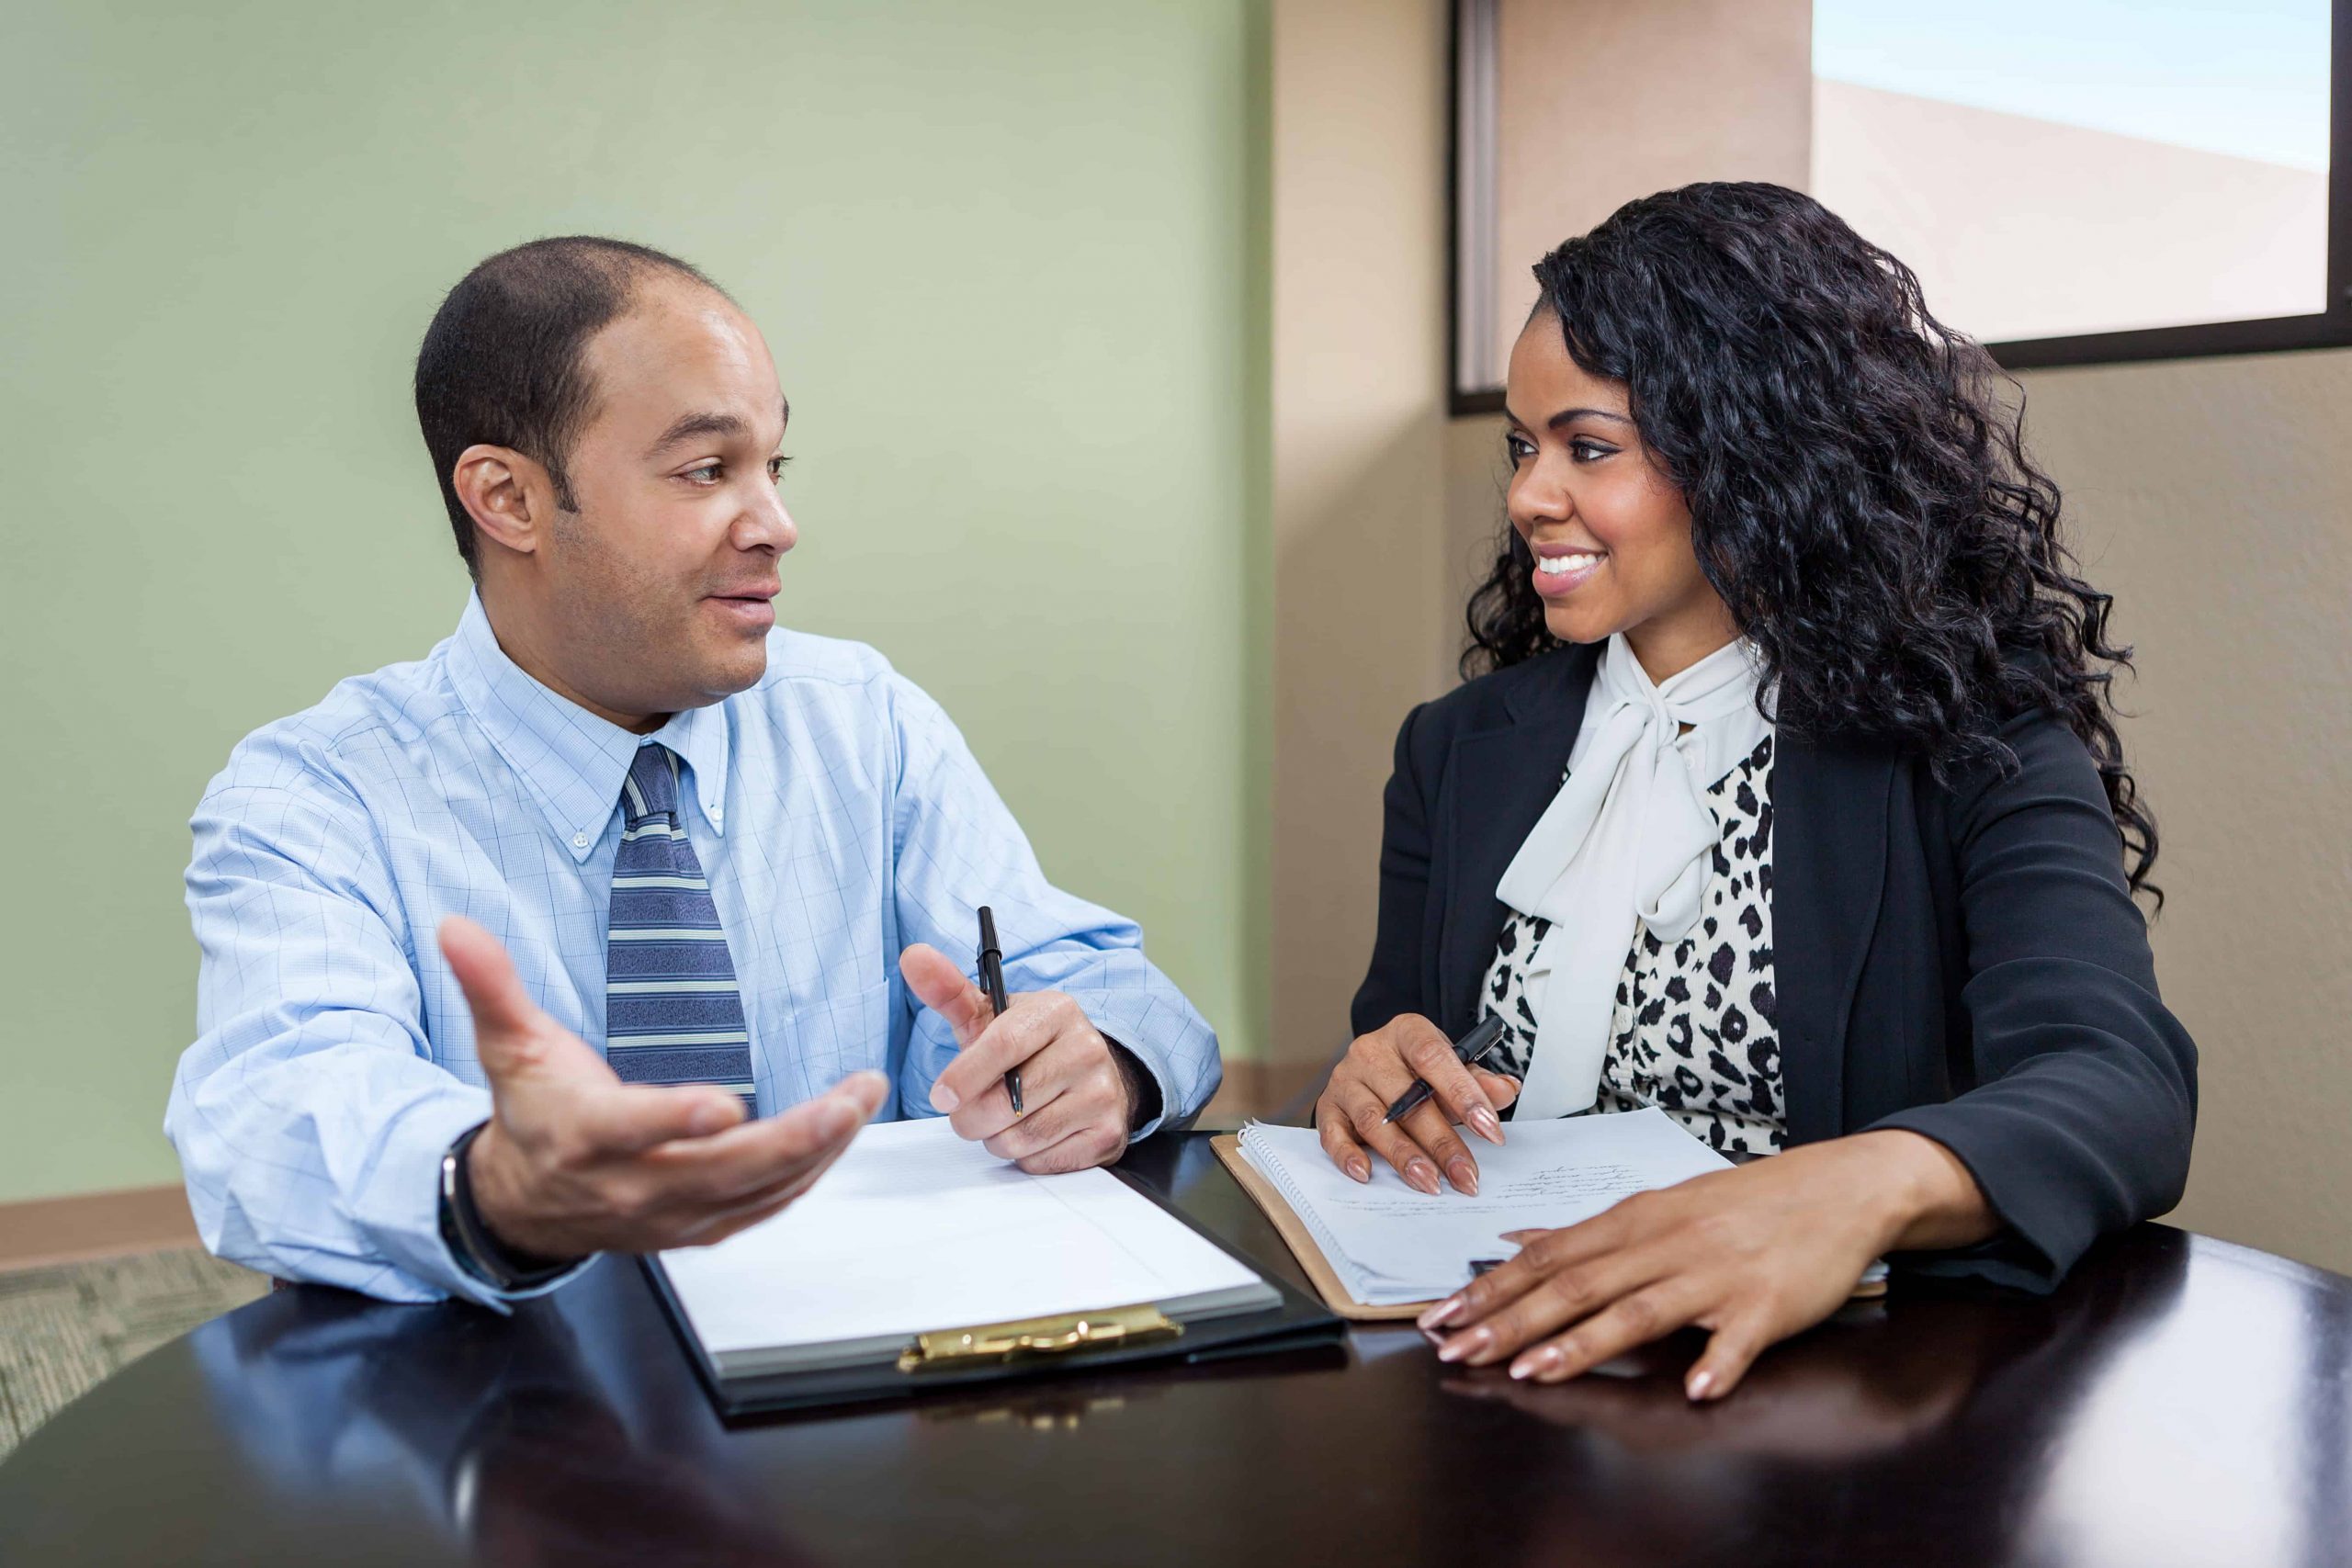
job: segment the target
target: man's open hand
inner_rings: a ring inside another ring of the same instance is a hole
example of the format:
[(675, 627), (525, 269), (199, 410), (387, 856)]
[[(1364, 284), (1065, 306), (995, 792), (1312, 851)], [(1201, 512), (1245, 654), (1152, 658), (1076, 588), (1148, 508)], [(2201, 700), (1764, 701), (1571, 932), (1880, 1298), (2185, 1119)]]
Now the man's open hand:
[(880, 1106), (888, 1084), (877, 1072), (855, 1072), (825, 1094), (766, 1119), (748, 1120), (737, 1097), (718, 1087), (624, 1085), (594, 1050), (533, 1004), (498, 939), (470, 919), (453, 916), (440, 927), (440, 945), (473, 1011), (477, 1052), (494, 1097), (492, 1116), (469, 1149), (469, 1174), (480, 1216), (509, 1250), (554, 1262), (605, 1251), (643, 1252), (716, 1242), (773, 1215), (807, 1190)]

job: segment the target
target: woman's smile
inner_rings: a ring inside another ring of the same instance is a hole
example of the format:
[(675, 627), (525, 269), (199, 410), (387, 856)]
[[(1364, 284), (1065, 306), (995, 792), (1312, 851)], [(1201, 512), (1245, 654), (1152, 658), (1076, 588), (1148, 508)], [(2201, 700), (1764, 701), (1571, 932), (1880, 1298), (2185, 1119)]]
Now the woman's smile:
[(1562, 544), (1532, 546), (1535, 558), (1532, 578), (1538, 592), (1548, 599), (1566, 596), (1592, 578), (1608, 557), (1605, 551)]

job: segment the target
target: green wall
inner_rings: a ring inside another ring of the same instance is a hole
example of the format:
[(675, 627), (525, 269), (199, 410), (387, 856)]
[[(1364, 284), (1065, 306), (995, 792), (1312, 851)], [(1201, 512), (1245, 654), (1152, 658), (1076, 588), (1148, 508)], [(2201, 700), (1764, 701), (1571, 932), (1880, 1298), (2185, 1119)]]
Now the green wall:
[(0, 71), (0, 652), (17, 751), (5, 785), (13, 851), (0, 904), (0, 1201), (175, 1180), (159, 1125), (174, 1062), (192, 1034), (195, 953), (179, 892), (189, 809), (235, 739), (354, 672), (421, 654), (454, 625), (465, 591), (407, 399), (410, 356), (440, 293), (483, 254), (545, 232), (608, 231), (675, 250), (725, 282), (766, 330), (794, 408), (786, 496), (803, 530), (778, 607), (791, 625), (873, 641), (957, 717), (1057, 881), (1142, 919), (1154, 953), (1221, 1030), (1229, 1055), (1253, 1053), (1263, 1007), (1265, 669), (1263, 19), (1254, 0), (839, 0), (839, 4), (211, 6), (17, 0)]

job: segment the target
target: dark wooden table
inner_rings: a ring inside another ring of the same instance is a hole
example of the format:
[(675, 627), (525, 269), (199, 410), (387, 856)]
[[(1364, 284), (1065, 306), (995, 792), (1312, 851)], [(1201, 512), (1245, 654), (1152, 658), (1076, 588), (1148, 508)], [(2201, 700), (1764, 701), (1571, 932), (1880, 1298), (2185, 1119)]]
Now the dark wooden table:
[[(2352, 1562), (2352, 1280), (2235, 1247), (2149, 1225), (2099, 1248), (2052, 1299), (1908, 1287), (1774, 1350), (1730, 1401), (1695, 1411), (1680, 1398), (1672, 1364), (1542, 1390), (1442, 1368), (1410, 1329), (1358, 1330), (1345, 1350), (1184, 1371), (1068, 1377), (989, 1396), (727, 1428), (718, 1421), (633, 1265), (612, 1261), (508, 1321), (465, 1306), (394, 1307), (307, 1287), (253, 1303), (143, 1359), (63, 1412), (0, 1467), (0, 1562), (313, 1564), (1001, 1562), (1279, 1564), (1978, 1564), (2251, 1565)], [(1267, 1266), (1292, 1273), (1287, 1254), (1195, 1137), (1155, 1140), (1130, 1166)]]

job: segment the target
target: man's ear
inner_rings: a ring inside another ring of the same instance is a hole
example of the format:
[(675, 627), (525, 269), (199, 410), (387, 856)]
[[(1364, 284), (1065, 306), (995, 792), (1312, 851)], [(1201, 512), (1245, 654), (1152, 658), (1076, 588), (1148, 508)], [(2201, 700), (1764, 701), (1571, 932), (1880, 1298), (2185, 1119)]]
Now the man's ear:
[(545, 536), (556, 508), (555, 485), (544, 466), (516, 449), (477, 444), (462, 451), (453, 468), (453, 488), (474, 523), (479, 537), (518, 554), (536, 553)]

